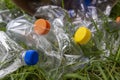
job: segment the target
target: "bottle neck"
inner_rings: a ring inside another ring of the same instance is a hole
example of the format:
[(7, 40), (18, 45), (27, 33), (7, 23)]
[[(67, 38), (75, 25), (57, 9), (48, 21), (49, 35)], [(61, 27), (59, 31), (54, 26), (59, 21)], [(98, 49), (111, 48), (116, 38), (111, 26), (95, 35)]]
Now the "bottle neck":
[(22, 51), (20, 55), (20, 57), (22, 64), (27, 65), (24, 60), (24, 59), (26, 52), (27, 51)]

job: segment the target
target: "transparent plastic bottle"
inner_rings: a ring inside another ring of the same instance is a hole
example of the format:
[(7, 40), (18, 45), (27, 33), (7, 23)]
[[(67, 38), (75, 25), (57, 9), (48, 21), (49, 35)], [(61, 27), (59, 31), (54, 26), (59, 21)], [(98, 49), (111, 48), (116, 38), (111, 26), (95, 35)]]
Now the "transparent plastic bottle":
[[(49, 21), (43, 20), (45, 19), (39, 19), (38, 21), (40, 20), (40, 24), (39, 22), (34, 23), (37, 25), (35, 25), (31, 22), (30, 22), (27, 20), (22, 18), (18, 18), (14, 20), (12, 20), (12, 21), (8, 23), (7, 28), (7, 34), (12, 38), (14, 38), (12, 39), (18, 42), (18, 43), (21, 42), (25, 44), (29, 47), (31, 47), (39, 50), (45, 53), (43, 53), (44, 58), (43, 61), (45, 60), (46, 61), (46, 60), (49, 62), (44, 62), (41, 64), (44, 64), (39, 66), (43, 66), (45, 64), (50, 66), (46, 66), (48, 67), (50, 68), (42, 67), (47, 69), (46, 70), (48, 70), (48, 69), (51, 70), (60, 66), (61, 65), (62, 55), (60, 52), (59, 47), (59, 45), (55, 34), (51, 32), (49, 32), (50, 24), (48, 23), (49, 24), (45, 23)], [(38, 26), (35, 29), (34, 31), (34, 26)], [(49, 29), (44, 29), (47, 28)], [(41, 27), (42, 25), (42, 29)]]
[(0, 31), (0, 37), (1, 35), (0, 42), (0, 48), (1, 46), (0, 51), (0, 78), (2, 78), (8, 74), (9, 74), (15, 71), (19, 68), (23, 66), (28, 65), (28, 66), (37, 64), (39, 58), (38, 53), (37, 51), (33, 50), (25, 50), (19, 45), (14, 41), (8, 37), (6, 33), (2, 31)]
[(105, 21), (98, 25), (102, 27), (100, 30), (102, 30), (102, 34), (104, 35), (103, 38), (104, 42), (105, 40), (106, 47), (109, 51), (109, 55), (116, 54), (118, 49), (119, 49), (119, 45), (120, 41), (119, 37), (120, 35), (120, 26), (119, 28), (120, 24), (120, 23), (118, 23), (114, 21), (110, 20), (112, 21)]
[[(19, 42), (20, 41), (24, 42), (25, 43), (29, 46), (32, 47), (36, 47), (37, 49), (45, 51), (46, 54), (51, 55), (53, 54), (51, 53), (52, 54), (48, 54), (52, 51), (57, 51), (55, 52), (59, 51), (58, 47), (58, 43), (56, 37), (56, 35), (52, 32), (50, 31), (49, 33), (50, 23), (47, 22), (49, 21), (42, 19), (40, 19), (35, 22), (36, 25), (35, 25), (24, 19), (18, 19), (20, 18), (16, 19), (12, 21), (9, 24), (8, 22), (7, 28), (7, 32), (10, 37), (13, 37), (13, 39)], [(41, 29), (43, 28), (49, 28), (47, 29)], [(56, 54), (57, 56), (56, 52), (54, 55)], [(59, 53), (58, 55), (60, 55)]]
[(74, 20), (72, 21), (76, 22), (80, 22), (81, 20), (84, 21), (90, 21), (90, 23), (92, 19), (96, 21), (102, 20), (100, 19), (104, 16), (103, 15), (109, 16), (111, 12), (111, 10), (113, 7), (118, 1), (118, 0), (113, 1), (111, 0), (77, 0), (76, 3), (74, 3), (77, 7), (74, 8), (76, 9), (72, 8), (68, 10), (68, 11), (70, 15), (70, 18), (71, 16)]
[[(94, 24), (92, 23), (87, 26), (87, 28), (89, 28), (92, 33), (92, 37), (90, 41), (88, 41), (87, 47), (88, 45), (89, 46), (88, 49), (89, 50), (90, 50), (89, 53), (94, 53), (95, 55), (95, 50), (97, 50), (96, 54), (97, 54), (102, 57), (107, 57), (113, 54), (115, 54), (119, 47), (119, 44), (118, 44), (120, 41), (118, 37), (120, 36), (119, 32), (120, 28), (119, 29), (120, 24), (108, 19), (109, 20), (106, 20), (98, 22), (94, 22)], [(85, 30), (80, 31), (80, 30), (81, 26), (82, 27), (84, 26), (85, 28), (87, 24), (82, 23), (78, 23), (80, 24), (77, 24), (77, 26), (74, 32), (75, 32), (74, 36), (74, 40), (78, 43), (81, 44), (81, 43), (80, 39), (81, 41), (80, 35), (84, 33), (81, 32)], [(84, 53), (87, 49), (85, 47), (87, 46), (85, 46), (80, 46), (83, 47)], [(90, 46), (89, 45), (90, 43), (92, 45)], [(78, 25), (79, 27), (80, 25), (80, 27), (79, 29)], [(87, 34), (86, 37), (88, 37)], [(83, 41), (85, 41), (84, 39)], [(91, 48), (91, 50), (89, 49)], [(84, 50), (85, 48), (86, 50)], [(102, 54), (99, 54), (100, 53)]]

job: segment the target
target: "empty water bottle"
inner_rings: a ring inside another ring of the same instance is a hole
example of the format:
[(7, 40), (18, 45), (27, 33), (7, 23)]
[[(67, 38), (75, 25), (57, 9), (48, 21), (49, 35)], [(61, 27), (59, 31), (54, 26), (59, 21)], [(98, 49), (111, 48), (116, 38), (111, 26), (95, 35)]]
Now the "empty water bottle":
[(109, 16), (111, 11), (111, 10), (115, 4), (116, 4), (118, 0), (113, 1), (111, 0), (77, 0), (75, 4), (76, 4), (77, 8), (76, 6), (74, 10), (74, 7), (72, 10), (72, 8), (68, 10), (68, 11), (70, 15), (70, 18), (71, 16), (74, 20), (74, 22), (80, 22), (81, 20), (84, 21), (90, 21), (91, 23), (91, 19), (96, 20), (94, 21), (102, 20), (100, 19), (104, 16), (103, 15)]
[[(120, 46), (116, 43), (119, 43), (120, 41), (118, 37), (120, 36), (119, 32), (120, 28), (120, 26), (119, 28), (120, 24), (110, 20), (105, 20), (102, 22), (103, 21), (97, 22), (93, 23), (95, 24), (91, 24), (87, 27), (92, 31), (92, 37), (93, 45), (98, 49), (99, 49), (102, 54), (101, 53), (102, 58), (103, 56), (107, 57), (111, 55), (111, 54), (115, 54), (117, 50), (119, 47)], [(78, 34), (77, 32), (76, 36)], [(95, 49), (94, 47), (94, 49), (93, 52)]]
[[(14, 20), (12, 20), (12, 21), (8, 23), (7, 27), (7, 31), (8, 35), (16, 41), (18, 42), (22, 42), (26, 44), (27, 46), (36, 48), (37, 49), (44, 52), (44, 53), (42, 54), (46, 56), (45, 60), (49, 59), (47, 60), (51, 62), (48, 62), (44, 63), (50, 66), (46, 66), (48, 67), (52, 67), (48, 69), (50, 69), (50, 70), (59, 66), (61, 62), (62, 58), (61, 59), (61, 54), (59, 50), (59, 46), (57, 41), (56, 36), (54, 33), (50, 32), (49, 33), (50, 25), (47, 20), (41, 19), (40, 19), (36, 22), (34, 23), (37, 25), (33, 25), (35, 24), (29, 22), (28, 20), (22, 18), (18, 18)], [(47, 57), (48, 56), (50, 57)]]
[(25, 50), (19, 45), (14, 41), (8, 37), (6, 33), (2, 31), (0, 31), (0, 37), (1, 35), (0, 42), (0, 48), (1, 46), (0, 51), (0, 78), (2, 78), (8, 74), (9, 74), (16, 70), (22, 66), (27, 65), (34, 65), (38, 62), (39, 56), (38, 57), (38, 52), (34, 50)]

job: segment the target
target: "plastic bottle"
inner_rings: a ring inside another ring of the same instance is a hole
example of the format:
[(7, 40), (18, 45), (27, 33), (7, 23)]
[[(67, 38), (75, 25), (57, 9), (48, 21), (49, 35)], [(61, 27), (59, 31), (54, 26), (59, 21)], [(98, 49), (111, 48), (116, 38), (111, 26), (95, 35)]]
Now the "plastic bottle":
[[(8, 23), (7, 27), (7, 31), (8, 35), (11, 35), (9, 36), (14, 38), (13, 39), (19, 42), (20, 41), (24, 42), (23, 41), (27, 44), (27, 45), (31, 47), (33, 46), (37, 48), (47, 52), (48, 54), (50, 50), (51, 52), (52, 50), (52, 44), (46, 39), (47, 37), (46, 35), (42, 35), (46, 33), (47, 35), (48, 31), (47, 29), (45, 32), (44, 28), (42, 31), (41, 28), (40, 29), (38, 25), (35, 29), (36, 31), (35, 33), (34, 29), (34, 24), (31, 23), (28, 21), (27, 20), (18, 18), (19, 19), (16, 19), (12, 21), (9, 23)], [(48, 21), (41, 19), (39, 20), (43, 22), (42, 23), (41, 25), (44, 25), (41, 27), (45, 28), (44, 27), (48, 28), (46, 27), (50, 28), (50, 24), (48, 25), (45, 23)], [(48, 37), (50, 38), (49, 40), (54, 43), (55, 42), (50, 39), (57, 40), (52, 37)], [(40, 33), (38, 33), (37, 30), (37, 28), (39, 32), (40, 30)], [(37, 21), (35, 24), (38, 24)], [(37, 32), (37, 35), (36, 33)]]
[[(33, 49), (33, 47), (39, 50), (44, 52), (43, 55), (44, 56), (46, 57), (42, 60), (44, 61), (44, 59), (49, 61), (48, 62), (44, 63), (50, 66), (46, 66), (50, 68), (44, 69), (45, 70), (49, 70), (47, 69), (51, 70), (57, 68), (60, 64), (61, 66), (62, 54), (60, 52), (59, 48), (59, 44), (55, 34), (53, 33), (55, 32), (50, 31), (52, 32), (49, 32), (50, 24), (48, 23), (49, 22), (43, 19), (40, 19), (36, 22), (34, 23), (37, 25), (35, 25), (27, 20), (23, 18), (18, 18), (14, 20), (12, 20), (12, 21), (8, 23), (7, 28), (7, 34), (16, 41), (18, 42), (22, 42), (28, 46), (28, 47), (32, 47)], [(43, 26), (42, 27), (42, 28), (39, 27)], [(44, 29), (47, 28), (49, 29)], [(46, 68), (46, 67), (42, 67), (45, 68)], [(42, 66), (41, 64), (40, 66)], [(34, 27), (35, 26), (37, 27)]]
[(75, 3), (77, 7), (76, 6), (74, 10), (74, 7), (72, 10), (72, 8), (68, 10), (68, 11), (72, 18), (74, 18), (74, 20), (72, 21), (76, 22), (80, 22), (81, 20), (84, 21), (90, 21), (90, 23), (92, 18), (94, 21), (98, 21), (101, 20), (102, 16), (103, 18), (103, 15), (109, 16), (111, 12), (111, 10), (113, 7), (118, 1), (118, 0), (113, 1), (111, 0), (77, 0), (77, 2)]
[[(111, 54), (115, 54), (119, 47), (118, 43), (120, 42), (120, 41), (118, 37), (120, 36), (119, 32), (120, 28), (120, 26), (119, 28), (120, 24), (110, 20), (104, 20), (104, 22), (100, 21), (102, 22), (95, 22), (95, 26), (94, 24), (91, 24), (86, 27), (90, 29), (92, 33), (92, 37), (90, 41), (88, 40), (89, 41), (87, 45), (88, 47), (89, 46), (87, 49), (86, 48), (86, 46), (81, 46), (85, 53), (85, 50), (90, 50), (89, 52), (89, 53), (93, 53), (91, 52), (90, 51), (93, 51), (94, 54), (96, 49), (97, 50), (96, 54), (101, 53), (100, 56), (103, 57), (103, 56), (106, 57), (110, 56)], [(81, 42), (80, 34), (82, 34), (81, 38), (83, 35), (82, 31), (85, 31), (81, 29), (79, 29), (83, 26), (85, 27), (86, 25), (85, 25), (81, 23), (82, 24), (79, 24), (81, 27), (77, 29), (76, 30), (74, 35), (74, 39), (77, 43), (81, 44), (82, 40)], [(84, 37), (89, 37), (89, 35), (87, 35), (87, 31), (88, 32), (86, 29), (86, 36)], [(88, 44), (90, 44), (93, 46), (90, 46)], [(84, 38), (83, 41), (85, 41)], [(84, 47), (85, 49), (84, 51)], [(91, 48), (91, 50), (90, 49)]]
[(39, 56), (38, 57), (38, 52), (34, 50), (25, 50), (15, 42), (7, 36), (5, 32), (1, 31), (0, 32), (0, 37), (1, 35), (0, 42), (0, 48), (1, 46), (0, 51), (0, 78), (2, 78), (8, 74), (9, 74), (16, 70), (22, 66), (26, 65), (31, 66), (29, 65), (34, 65), (38, 62)]
[[(73, 24), (74, 28), (72, 29), (71, 30), (72, 34), (69, 35), (73, 36), (74, 41), (79, 45), (80, 45), (81, 49), (82, 49), (82, 53), (86, 56), (91, 57), (91, 56), (93, 57), (97, 56), (95, 57), (100, 57), (102, 53), (103, 54), (106, 56), (108, 56), (110, 53), (110, 49), (107, 48), (105, 41), (105, 39), (106, 31), (104, 31), (103, 27), (103, 23), (99, 22), (95, 21), (97, 22), (94, 22), (96, 24), (91, 23), (93, 22), (86, 21), (85, 21), (81, 19), (78, 23), (77, 21), (73, 22)], [(104, 32), (102, 32), (103, 30)], [(102, 40), (103, 38), (104, 40)], [(99, 36), (101, 37), (98, 37)]]

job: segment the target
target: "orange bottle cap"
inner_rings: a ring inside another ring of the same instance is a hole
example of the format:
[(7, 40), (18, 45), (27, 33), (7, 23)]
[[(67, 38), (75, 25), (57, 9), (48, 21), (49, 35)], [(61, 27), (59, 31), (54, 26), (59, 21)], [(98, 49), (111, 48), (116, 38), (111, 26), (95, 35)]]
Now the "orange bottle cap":
[(35, 21), (34, 25), (34, 29), (35, 33), (42, 35), (47, 34), (48, 33), (50, 29), (50, 25), (49, 21), (48, 21), (44, 19), (39, 19)]
[(120, 23), (120, 17), (117, 17), (116, 19), (116, 23)]

